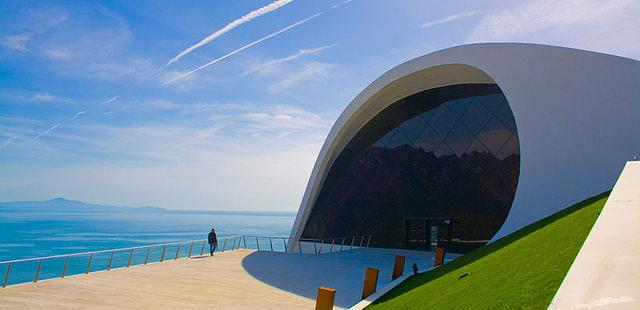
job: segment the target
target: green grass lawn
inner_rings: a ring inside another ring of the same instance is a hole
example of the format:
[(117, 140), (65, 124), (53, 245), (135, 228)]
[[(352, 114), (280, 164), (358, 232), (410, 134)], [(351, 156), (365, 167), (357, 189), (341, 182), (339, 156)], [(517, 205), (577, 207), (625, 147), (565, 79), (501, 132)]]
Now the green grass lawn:
[[(484, 247), (478, 249), (458, 258), (442, 267), (420, 275), (412, 277), (382, 297), (366, 309), (497, 309), (546, 309), (550, 303), (604, 205), (609, 194), (607, 192), (577, 204), (519, 230)], [(463, 273), (469, 273), (466, 277), (458, 278)]]

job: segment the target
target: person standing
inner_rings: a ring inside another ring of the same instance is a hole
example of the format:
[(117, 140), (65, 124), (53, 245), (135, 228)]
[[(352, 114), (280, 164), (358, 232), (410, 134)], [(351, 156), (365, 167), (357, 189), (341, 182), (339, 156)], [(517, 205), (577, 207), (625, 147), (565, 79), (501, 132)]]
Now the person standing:
[(213, 256), (213, 254), (215, 251), (217, 247), (217, 236), (215, 230), (215, 228), (211, 228), (211, 232), (208, 235), (208, 242), (210, 246), (210, 255)]

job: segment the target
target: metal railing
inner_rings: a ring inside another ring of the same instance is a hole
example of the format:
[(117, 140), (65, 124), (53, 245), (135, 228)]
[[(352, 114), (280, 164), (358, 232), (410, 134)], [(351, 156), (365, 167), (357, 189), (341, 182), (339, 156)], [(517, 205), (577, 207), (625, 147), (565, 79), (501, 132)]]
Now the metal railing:
[[(189, 240), (176, 242), (123, 248), (32, 258), (19, 259), (0, 262), (0, 266), (6, 266), (2, 283), (2, 289), (9, 284), (17, 284), (31, 281), (36, 283), (43, 277), (41, 272), (45, 264), (56, 260), (61, 263), (57, 270), (47, 272), (45, 278), (62, 278), (71, 274), (88, 274), (93, 271), (108, 271), (115, 268), (128, 268), (134, 265), (145, 265), (149, 263), (159, 263), (164, 261), (203, 255), (210, 250), (204, 251), (208, 240)], [(287, 252), (291, 238), (241, 235), (218, 238), (218, 247), (215, 253), (241, 249), (255, 249), (259, 251)], [(326, 239), (298, 239), (296, 252), (319, 254), (335, 252), (369, 246), (371, 240), (370, 236), (357, 236)], [(12, 267), (35, 270), (30, 279), (21, 278), (10, 281)], [(86, 259), (86, 263), (70, 261), (81, 258)], [(30, 263), (37, 266), (24, 266)], [(199, 255), (195, 255), (199, 251)]]

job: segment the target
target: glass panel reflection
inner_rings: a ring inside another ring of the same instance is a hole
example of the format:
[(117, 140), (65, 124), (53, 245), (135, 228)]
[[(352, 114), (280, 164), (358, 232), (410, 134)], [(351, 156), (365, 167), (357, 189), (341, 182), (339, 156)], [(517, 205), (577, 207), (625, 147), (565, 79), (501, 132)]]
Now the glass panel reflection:
[(372, 234), (372, 246), (428, 250), (432, 243), (426, 241), (436, 238), (452, 252), (464, 253), (484, 244), (494, 235), (504, 222), (513, 201), (518, 180), (520, 156), (515, 120), (505, 97), (495, 84), (466, 84), (449, 86), (425, 91), (407, 97), (391, 105), (373, 118), (347, 145), (337, 158), (328, 173), (303, 232), (303, 238), (327, 238)]

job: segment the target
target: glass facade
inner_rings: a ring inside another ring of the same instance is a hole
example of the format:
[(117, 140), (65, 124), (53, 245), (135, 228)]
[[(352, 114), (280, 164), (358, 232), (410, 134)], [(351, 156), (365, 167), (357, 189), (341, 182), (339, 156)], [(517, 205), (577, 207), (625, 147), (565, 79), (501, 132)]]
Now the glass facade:
[(428, 250), (434, 244), (442, 244), (451, 252), (464, 253), (485, 244), (501, 227), (509, 212), (518, 182), (520, 161), (519, 142), (514, 118), (506, 98), (496, 84), (462, 84), (432, 89), (408, 96), (394, 103), (377, 115), (360, 130), (337, 157), (326, 177), (302, 234), (302, 238), (327, 238), (372, 235), (371, 246)]

